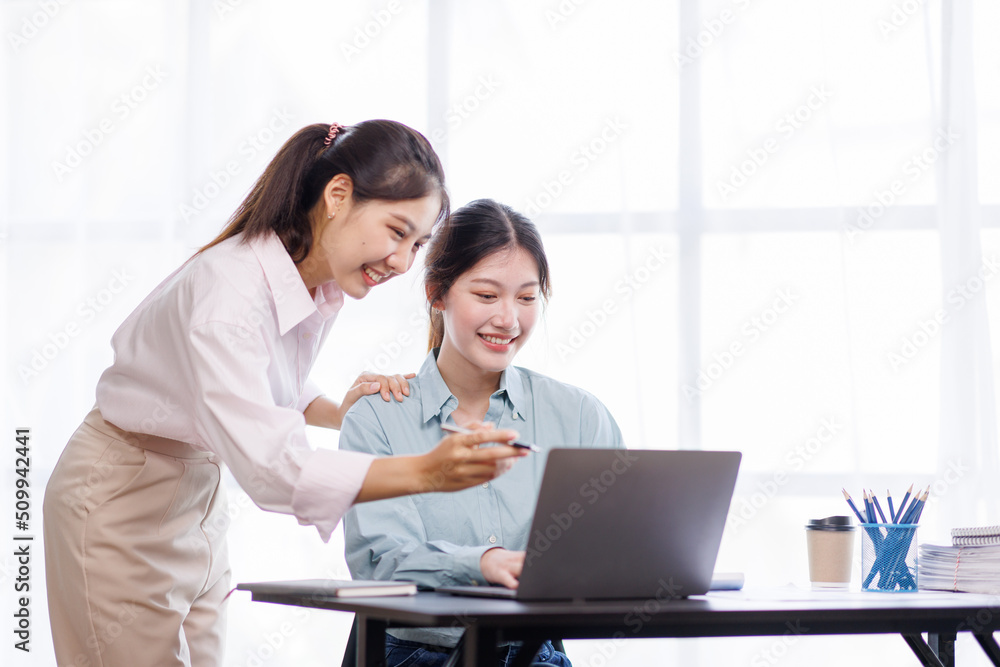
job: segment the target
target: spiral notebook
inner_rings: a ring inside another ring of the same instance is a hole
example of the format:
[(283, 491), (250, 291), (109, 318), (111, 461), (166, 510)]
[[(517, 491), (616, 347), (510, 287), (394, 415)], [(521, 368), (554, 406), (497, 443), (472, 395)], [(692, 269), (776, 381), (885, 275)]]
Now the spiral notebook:
[(956, 528), (951, 530), (952, 546), (973, 546), (1000, 545), (1000, 525), (978, 527)]

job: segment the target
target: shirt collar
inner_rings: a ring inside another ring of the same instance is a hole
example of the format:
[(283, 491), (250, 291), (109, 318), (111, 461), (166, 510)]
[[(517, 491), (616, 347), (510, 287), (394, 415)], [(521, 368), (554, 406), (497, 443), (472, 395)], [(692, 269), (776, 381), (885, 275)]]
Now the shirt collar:
[(295, 265), (277, 234), (270, 230), (267, 233), (250, 240), (249, 244), (259, 261), (275, 303), (280, 335), (285, 334), (317, 311), (325, 321), (336, 315), (342, 307), (344, 300), (342, 289), (332, 280), (317, 287), (315, 298), (310, 295)]
[(524, 379), (522, 375), (516, 367), (511, 365), (503, 371), (500, 382), (500, 390), (505, 392), (515, 415), (524, 415), (525, 399)]
[[(441, 375), (436, 362), (439, 347), (429, 352), (418, 373), (420, 380), (420, 395), (422, 414), (422, 419), (425, 424), (434, 417), (440, 416), (445, 405), (453, 395)], [(505, 393), (515, 414), (524, 414), (525, 393), (523, 377), (516, 367), (508, 366), (501, 375), (498, 393)]]
[(436, 359), (439, 348), (435, 348), (428, 353), (418, 373), (420, 380), (420, 395), (422, 414), (422, 420), (425, 425), (435, 416), (439, 416), (446, 402), (452, 398), (452, 394), (443, 379), (437, 366)]

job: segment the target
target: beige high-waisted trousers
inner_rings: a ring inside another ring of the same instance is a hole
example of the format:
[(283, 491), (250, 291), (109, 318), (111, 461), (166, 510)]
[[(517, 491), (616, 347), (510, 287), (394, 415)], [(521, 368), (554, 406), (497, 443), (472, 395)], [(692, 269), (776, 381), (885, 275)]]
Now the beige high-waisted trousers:
[(70, 439), (46, 487), (43, 515), (48, 604), (58, 667), (106, 667), (152, 665), (200, 667), (222, 665), (225, 618), (222, 605), (229, 586), (230, 574), (225, 536), (228, 521), (219, 458), (181, 442), (126, 432), (105, 421), (96, 407)]

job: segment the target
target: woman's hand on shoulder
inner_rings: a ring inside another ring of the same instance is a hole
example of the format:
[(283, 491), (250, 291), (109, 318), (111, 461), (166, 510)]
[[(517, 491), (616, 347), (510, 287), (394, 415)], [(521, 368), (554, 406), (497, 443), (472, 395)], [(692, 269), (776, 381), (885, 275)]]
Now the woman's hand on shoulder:
[(386, 375), (369, 372), (365, 372), (358, 376), (350, 390), (346, 394), (338, 409), (337, 429), (343, 422), (343, 418), (354, 403), (364, 396), (380, 393), (384, 401), (390, 401), (393, 396), (398, 403), (410, 394), (408, 379), (415, 378), (415, 373)]
[(356, 390), (360, 393), (353, 397), (352, 403), (362, 396), (381, 393), (383, 400), (388, 402), (391, 395), (398, 402), (402, 402), (403, 398), (410, 395), (408, 380), (415, 377), (416, 373), (384, 375), (372, 372), (364, 372), (356, 379), (351, 391)]

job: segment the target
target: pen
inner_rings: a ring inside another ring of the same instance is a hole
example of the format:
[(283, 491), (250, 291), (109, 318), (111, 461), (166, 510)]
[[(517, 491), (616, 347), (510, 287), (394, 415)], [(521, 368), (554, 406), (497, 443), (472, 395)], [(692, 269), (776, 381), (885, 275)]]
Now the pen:
[[(448, 432), (460, 434), (469, 434), (474, 432), (469, 429), (455, 425), (455, 424), (444, 422), (441, 425), (441, 429)], [(527, 449), (534, 452), (542, 452), (541, 448), (534, 444), (517, 441), (506, 443), (517, 448)]]
[(896, 512), (893, 506), (893, 502), (891, 494), (891, 491), (887, 489), (887, 499), (888, 505), (890, 512), (889, 511), (890, 522), (895, 522), (895, 516)]

